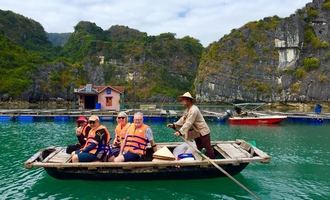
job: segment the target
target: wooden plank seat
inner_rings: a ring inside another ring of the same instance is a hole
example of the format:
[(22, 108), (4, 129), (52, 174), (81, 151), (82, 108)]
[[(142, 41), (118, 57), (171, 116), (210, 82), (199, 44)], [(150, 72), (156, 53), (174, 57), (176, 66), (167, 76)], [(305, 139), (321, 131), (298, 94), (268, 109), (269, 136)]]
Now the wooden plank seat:
[(66, 149), (64, 148), (59, 151), (55, 151), (56, 153), (50, 158), (49, 158), (47, 162), (52, 163), (66, 163), (70, 161), (71, 159), (71, 155), (66, 153)]
[(233, 159), (248, 158), (250, 157), (250, 154), (243, 149), (239, 148), (239, 146), (237, 145), (232, 144), (228, 144), (222, 143), (224, 144), (217, 144), (215, 149), (225, 158), (229, 159), (229, 158)]

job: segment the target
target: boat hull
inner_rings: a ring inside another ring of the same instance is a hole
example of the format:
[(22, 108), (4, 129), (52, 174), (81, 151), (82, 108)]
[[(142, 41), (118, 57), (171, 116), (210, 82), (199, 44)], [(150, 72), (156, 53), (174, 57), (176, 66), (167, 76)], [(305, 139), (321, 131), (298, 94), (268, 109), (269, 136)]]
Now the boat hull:
[[(184, 161), (182, 160), (167, 160), (153, 159), (153, 149), (149, 146), (146, 151), (146, 155), (138, 162), (101, 162), (71, 163), (71, 155), (66, 153), (66, 147), (56, 147), (52, 146), (40, 150), (32, 156), (24, 163), (25, 167), (29, 169), (34, 168), (43, 168), (51, 176), (58, 179), (75, 179), (98, 180), (148, 180), (171, 179), (194, 179), (207, 178), (224, 177), (225, 175), (221, 172), (207, 160), (203, 159), (201, 155), (196, 152), (192, 152), (195, 160)], [(228, 174), (235, 175), (239, 173), (251, 162), (269, 163), (271, 157), (261, 150), (243, 140), (236, 140), (234, 141), (213, 141), (212, 144), (215, 154), (215, 158), (213, 162), (222, 167)], [(183, 144), (179, 142), (172, 142), (170, 143), (157, 143), (158, 148), (167, 147), (171, 152), (179, 145)]]
[(250, 125), (267, 124), (278, 124), (280, 123), (288, 117), (282, 116), (278, 116), (280, 117), (237, 117), (229, 118), (229, 120), (228, 120), (230, 124), (239, 125)]
[[(225, 175), (213, 166), (211, 167), (178, 167), (159, 169), (148, 168), (139, 170), (139, 171), (127, 169), (127, 170), (122, 169), (104, 168), (97, 169), (93, 170), (89, 169), (73, 168), (44, 168), (49, 175), (55, 178), (60, 179), (74, 179), (97, 180), (149, 180), (182, 179), (196, 179), (207, 178), (224, 177)], [(221, 165), (221, 167), (227, 171), (230, 175), (235, 175), (241, 172), (249, 163), (242, 163), (238, 165), (227, 164), (229, 165)]]

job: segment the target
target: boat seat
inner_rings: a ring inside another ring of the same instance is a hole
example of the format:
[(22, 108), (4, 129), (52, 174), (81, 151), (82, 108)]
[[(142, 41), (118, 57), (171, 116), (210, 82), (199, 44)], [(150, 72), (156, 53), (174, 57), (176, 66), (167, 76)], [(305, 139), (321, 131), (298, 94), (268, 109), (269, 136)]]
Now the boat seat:
[(251, 157), (251, 156), (248, 152), (241, 148), (239, 147), (241, 146), (229, 143), (225, 143), (221, 144), (217, 144), (215, 147), (215, 148), (224, 158), (228, 159), (232, 159), (247, 158)]
[(70, 161), (71, 159), (71, 155), (66, 153), (66, 149), (64, 148), (62, 149), (50, 158), (47, 162), (52, 163), (65, 163)]

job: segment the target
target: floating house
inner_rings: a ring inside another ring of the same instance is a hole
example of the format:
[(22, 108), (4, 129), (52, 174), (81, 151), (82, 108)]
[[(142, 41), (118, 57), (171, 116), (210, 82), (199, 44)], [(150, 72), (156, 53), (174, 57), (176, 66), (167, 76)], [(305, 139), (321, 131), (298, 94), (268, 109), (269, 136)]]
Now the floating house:
[(86, 84), (86, 85), (74, 90), (74, 92), (78, 97), (79, 109), (93, 109), (108, 110), (112, 110), (119, 111), (121, 102), (123, 102), (124, 92), (124, 87), (120, 86), (109, 86), (111, 85), (103, 86), (98, 86), (90, 84)]

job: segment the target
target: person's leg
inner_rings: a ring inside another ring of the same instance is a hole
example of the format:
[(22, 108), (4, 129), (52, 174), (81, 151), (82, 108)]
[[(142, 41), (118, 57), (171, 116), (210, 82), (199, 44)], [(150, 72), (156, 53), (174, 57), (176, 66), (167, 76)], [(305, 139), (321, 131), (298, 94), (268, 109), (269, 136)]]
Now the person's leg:
[(95, 155), (83, 152), (82, 152), (78, 154), (77, 155), (79, 162), (92, 162), (97, 160), (97, 157)]
[(123, 155), (121, 154), (118, 155), (118, 156), (114, 158), (114, 162), (124, 162), (125, 159)]
[(202, 136), (200, 138), (202, 144), (202, 148), (205, 148), (206, 150), (206, 154), (209, 158), (214, 159), (215, 157), (214, 151), (212, 145), (211, 147), (211, 143), (210, 134), (206, 134), (208, 135)]
[(201, 138), (202, 136), (199, 137), (194, 139), (198, 150), (202, 150), (203, 147)]
[(68, 145), (66, 149), (66, 153), (69, 154), (70, 154), (75, 151), (80, 149), (81, 147), (81, 145), (80, 144), (76, 144), (74, 145)]
[(79, 161), (77, 154), (73, 154), (71, 159), (72, 163), (80, 162)]
[(108, 162), (114, 162), (114, 161), (116, 157), (114, 156), (110, 156), (107, 161)]
[(139, 161), (141, 158), (141, 156), (137, 154), (129, 152), (125, 152), (127, 153), (123, 154), (124, 160), (125, 162), (134, 161), (132, 162), (136, 161)]

